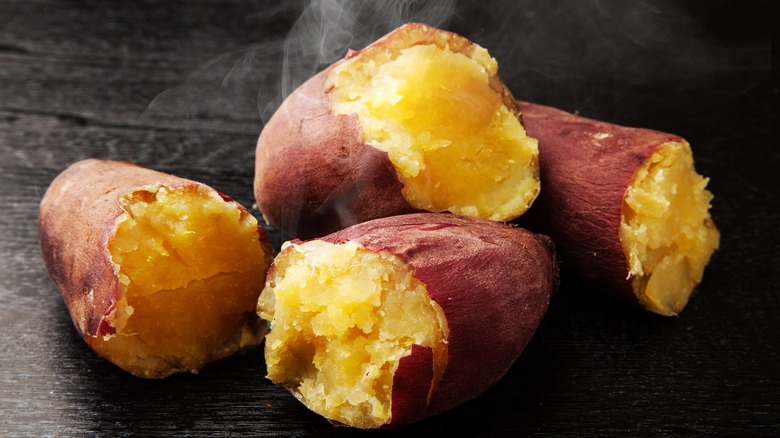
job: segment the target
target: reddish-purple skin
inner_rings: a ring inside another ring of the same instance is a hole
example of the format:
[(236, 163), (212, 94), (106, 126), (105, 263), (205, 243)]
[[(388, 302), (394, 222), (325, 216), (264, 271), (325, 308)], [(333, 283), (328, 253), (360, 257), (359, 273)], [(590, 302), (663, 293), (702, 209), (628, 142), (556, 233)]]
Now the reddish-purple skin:
[(394, 214), (408, 213), (416, 211), (401, 194), (403, 185), (387, 154), (363, 142), (363, 134), (356, 115), (335, 115), (330, 112), (329, 96), (324, 84), (330, 68), (308, 80), (287, 98), (262, 131), (257, 146), (254, 189), (258, 207), (267, 221), (279, 227), (284, 233), (305, 239), (323, 235), (363, 221)]
[(585, 279), (601, 291), (634, 305), (640, 305), (628, 276), (629, 267), (619, 236), (624, 196), (636, 171), (660, 145), (670, 142), (684, 142), (682, 138), (671, 134), (640, 128), (625, 127), (582, 117), (550, 107), (518, 101), (527, 133), (538, 140), (542, 191), (532, 207), (520, 221), (522, 225), (550, 236), (555, 242), (561, 268)]
[[(329, 91), (326, 81), (331, 71), (343, 61), (339, 61), (310, 79), (288, 96), (264, 128), (257, 142), (254, 189), (258, 207), (267, 221), (277, 226), (289, 236), (307, 239), (327, 234), (361, 222), (378, 218), (422, 211), (411, 206), (401, 192), (404, 186), (400, 176), (386, 153), (364, 142), (363, 133), (356, 114), (338, 115), (331, 113)], [(453, 51), (468, 54), (476, 47), (474, 43), (456, 34), (417, 23), (407, 23), (359, 51), (350, 51), (344, 60), (375, 51), (396, 50), (416, 44), (447, 44)], [(495, 75), (490, 79), (492, 88), (501, 95), (505, 106), (517, 114), (516, 103), (509, 90)]]
[(393, 402), (391, 422), (383, 427), (396, 427), (414, 422), (446, 410), (475, 397), (503, 377), (530, 340), (544, 315), (556, 280), (554, 252), (550, 239), (519, 228), (483, 219), (471, 218), (449, 214), (417, 213), (369, 221), (321, 238), (334, 244), (354, 240), (373, 252), (387, 251), (402, 258), (413, 270), (415, 277), (425, 284), (430, 298), (440, 305), (446, 317), (449, 331), (447, 366), (428, 404), (427, 396), (432, 384), (432, 355), (426, 349), (418, 348), (400, 364), (394, 378)]
[[(42, 199), (39, 212), (39, 234), (43, 259), (52, 279), (59, 289), (78, 331), (85, 340), (115, 332), (108, 319), (119, 293), (119, 284), (107, 245), (115, 233), (118, 216), (125, 213), (119, 204), (120, 197), (135, 190), (163, 186), (169, 189), (207, 187), (201, 183), (139, 167), (132, 163), (89, 159), (74, 163), (55, 178)], [(263, 228), (257, 227), (264, 251), (269, 254), (274, 254), (271, 244)], [(235, 202), (225, 195), (219, 194), (228, 202)]]
[[(424, 347), (417, 345), (413, 345), (411, 354), (400, 359), (398, 369), (393, 379), (391, 415), (391, 420), (400, 419), (405, 419), (409, 422), (415, 421), (426, 412), (430, 390), (434, 380), (433, 351), (430, 347)], [(390, 423), (395, 426), (394, 422)]]

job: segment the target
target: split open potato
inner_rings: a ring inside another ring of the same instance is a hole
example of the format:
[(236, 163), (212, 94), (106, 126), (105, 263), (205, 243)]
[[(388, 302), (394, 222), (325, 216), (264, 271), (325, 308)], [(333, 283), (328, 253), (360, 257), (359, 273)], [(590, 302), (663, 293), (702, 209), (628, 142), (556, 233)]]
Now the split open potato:
[(412, 423), (468, 401), (498, 381), (509, 369), (529, 341), (545, 313), (557, 277), (552, 245), (548, 238), (518, 228), (484, 219), (445, 214), (421, 213), (371, 220), (315, 240), (288, 242), (274, 261), (258, 303), (258, 314), (271, 324), (265, 343), (265, 357), (269, 380), (288, 387), (307, 407), (334, 422), (360, 428), (388, 428)]
[(697, 173), (689, 143), (678, 136), (653, 130), (620, 126), (579, 116), (550, 107), (519, 101), (528, 132), (539, 140), (543, 192), (525, 219), (527, 226), (551, 236), (556, 243), (562, 267), (586, 279), (600, 290), (659, 314), (671, 316), (683, 310), (696, 286), (701, 282), (705, 267), (719, 244), (720, 234), (710, 215), (710, 203), (713, 197), (706, 187), (708, 179)]
[(254, 190), (258, 206), (266, 220), (291, 236), (317, 237), (366, 220), (412, 212), (448, 212), (500, 221), (512, 220), (526, 211), (540, 191), (537, 142), (526, 135), (515, 100), (498, 75), (498, 64), (485, 49), (459, 35), (414, 22), (404, 25), (360, 51), (350, 52), (346, 57), (310, 79), (290, 95), (264, 127), (257, 144)]
[(118, 366), (139, 377), (158, 378), (182, 371), (195, 373), (205, 364), (258, 345), (265, 331), (259, 328), (254, 308), (274, 253), (264, 230), (247, 210), (236, 202), (203, 184), (122, 162), (91, 159), (75, 163), (56, 177), (40, 202), (39, 229), (43, 257), (51, 277), (59, 288), (76, 327), (92, 349)]

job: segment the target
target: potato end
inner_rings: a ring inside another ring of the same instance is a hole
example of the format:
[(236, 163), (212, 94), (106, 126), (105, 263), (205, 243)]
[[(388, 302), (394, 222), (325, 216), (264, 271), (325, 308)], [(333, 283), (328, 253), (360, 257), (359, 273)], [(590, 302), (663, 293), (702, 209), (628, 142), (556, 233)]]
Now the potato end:
[(158, 378), (182, 371), (195, 373), (205, 364), (259, 344), (261, 337), (254, 329), (256, 318), (254, 307), (273, 256), (255, 219), (235, 202), (228, 202), (216, 192), (204, 186), (191, 185), (175, 189), (158, 186), (137, 189), (122, 196), (119, 201), (125, 213), (118, 218), (115, 231), (107, 245), (119, 283), (120, 291), (116, 301), (104, 319), (111, 329), (87, 340), (95, 350), (122, 368), (140, 377)]
[(420, 384), (425, 388), (423, 399), (413, 401), (426, 406), (437, 383), (442, 377), (447, 361), (447, 323), (442, 309), (428, 297), (425, 285), (414, 277), (412, 270), (398, 257), (386, 252), (373, 252), (352, 241), (336, 244), (315, 240), (304, 243), (287, 245), (275, 262), (266, 286), (258, 302), (258, 314), (270, 323), (271, 329), (266, 339), (265, 355), (269, 380), (287, 386), (310, 409), (334, 422), (364, 429), (386, 426), (398, 420), (393, 418), (394, 378), (402, 359), (410, 357), (416, 345), (432, 351), (433, 378), (429, 375), (404, 376), (406, 386), (414, 378), (426, 380), (414, 386), (419, 396)]
[(621, 217), (620, 238), (629, 266), (629, 274), (634, 292), (642, 306), (651, 311), (666, 316), (676, 315), (685, 307), (692, 292), (702, 279), (704, 270), (714, 252), (719, 246), (720, 234), (709, 213), (710, 205), (713, 196), (706, 188), (708, 180), (695, 171), (691, 148), (685, 141), (667, 143), (658, 147), (635, 173), (631, 184), (625, 194)]
[(420, 25), (409, 25), (401, 28), (373, 45), (338, 64), (330, 72), (326, 80), (330, 95), (331, 111), (337, 114), (357, 114), (365, 142), (387, 153), (403, 184), (402, 194), (415, 209), (434, 212), (449, 211), (458, 214), (506, 221), (518, 217), (528, 209), (540, 190), (537, 141), (526, 135), (515, 101), (497, 74), (498, 65), (485, 49), (457, 35)]

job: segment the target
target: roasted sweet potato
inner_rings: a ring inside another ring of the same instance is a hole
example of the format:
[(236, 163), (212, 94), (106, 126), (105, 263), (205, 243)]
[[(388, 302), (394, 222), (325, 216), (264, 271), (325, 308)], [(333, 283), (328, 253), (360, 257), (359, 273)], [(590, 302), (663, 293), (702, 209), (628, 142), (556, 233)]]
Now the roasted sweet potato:
[(543, 192), (525, 219), (528, 226), (550, 235), (558, 248), (562, 268), (587, 279), (600, 290), (661, 315), (675, 315), (684, 308), (692, 292), (699, 282), (714, 250), (718, 248), (720, 235), (709, 213), (712, 194), (705, 189), (708, 180), (695, 171), (690, 145), (683, 139), (674, 135), (646, 129), (624, 127), (582, 117), (546, 106), (519, 102), (527, 132), (539, 140)]
[(39, 229), (43, 258), (51, 276), (58, 287), (79, 333), (97, 353), (138, 377), (158, 378), (182, 371), (196, 372), (205, 364), (259, 344), (264, 333), (256, 333), (257, 319), (254, 309), (274, 252), (263, 229), (249, 212), (236, 202), (203, 184), (117, 161), (85, 160), (72, 165), (55, 178), (40, 204)]
[(444, 211), (501, 221), (513, 220), (527, 210), (539, 192), (537, 141), (526, 136), (514, 98), (498, 76), (497, 63), (485, 49), (459, 35), (414, 23), (402, 26), (359, 52), (352, 52), (299, 87), (283, 103), (264, 128), (257, 143), (255, 189), (258, 206), (267, 221), (280, 227), (287, 234), (304, 238), (320, 236), (357, 223), (376, 218), (419, 211), (439, 212)]
[(269, 380), (284, 385), (309, 408), (336, 423), (361, 428), (398, 427), (430, 416), (473, 398), (500, 379), (524, 349), (545, 313), (556, 276), (552, 243), (547, 237), (490, 220), (439, 213), (418, 213), (368, 221), (324, 237), (304, 242), (297, 240), (286, 244), (275, 260), (258, 303), (258, 314), (271, 323), (264, 345)]

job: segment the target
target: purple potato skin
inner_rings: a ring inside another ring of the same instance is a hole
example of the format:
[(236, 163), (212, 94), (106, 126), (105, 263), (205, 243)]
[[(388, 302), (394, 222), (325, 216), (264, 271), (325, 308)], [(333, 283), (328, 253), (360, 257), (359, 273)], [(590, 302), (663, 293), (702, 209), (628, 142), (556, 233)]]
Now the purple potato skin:
[(44, 195), (39, 210), (39, 235), (43, 258), (52, 279), (59, 289), (79, 333), (85, 340), (110, 333), (114, 331), (105, 318), (111, 313), (119, 292), (119, 284), (107, 245), (115, 232), (118, 217), (125, 213), (119, 203), (120, 197), (136, 188), (157, 185), (163, 185), (171, 189), (197, 185), (198, 183), (140, 167), (124, 162), (87, 159), (73, 164), (55, 178)]
[[(285, 234), (302, 239), (316, 238), (364, 221), (395, 215), (422, 212), (410, 204), (402, 194), (403, 182), (387, 153), (364, 142), (362, 129), (356, 114), (343, 115), (331, 113), (330, 90), (326, 82), (330, 72), (344, 61), (372, 51), (382, 51), (414, 44), (447, 44), (453, 52), (468, 54), (479, 46), (455, 33), (440, 30), (420, 23), (407, 23), (358, 51), (350, 51), (345, 58), (312, 77), (288, 96), (263, 129), (259, 137), (256, 149), (254, 191), (258, 206), (267, 222), (280, 228)], [(498, 76), (492, 76), (491, 87), (500, 94), (504, 105), (514, 113), (519, 114), (514, 97)]]
[[(426, 285), (430, 298), (440, 305), (446, 317), (449, 329), (447, 366), (440, 382), (433, 382), (432, 354), (429, 348), (415, 346), (411, 355), (402, 360), (394, 377), (392, 420), (385, 427), (395, 427), (415, 422), (444, 411), (475, 397), (501, 379), (529, 342), (542, 319), (557, 281), (557, 269), (552, 242), (549, 238), (512, 226), (483, 219), (464, 217), (450, 214), (418, 213), (385, 218), (358, 224), (320, 239), (333, 243), (354, 240), (373, 252), (387, 251), (400, 257), (413, 268), (415, 277)], [(433, 384), (434, 390), (429, 403), (426, 397)]]
[(279, 227), (285, 234), (305, 239), (320, 236), (360, 222), (393, 214), (402, 214), (416, 211), (401, 194), (403, 185), (387, 153), (363, 142), (363, 135), (356, 115), (337, 115), (330, 112), (329, 96), (325, 84), (329, 68), (306, 82), (288, 97), (265, 126), (258, 140), (256, 156), (254, 190), (258, 206), (267, 222)]
[(636, 306), (641, 306), (632, 286), (628, 263), (619, 235), (624, 197), (636, 171), (660, 145), (671, 142), (684, 142), (682, 138), (675, 135), (647, 129), (626, 127), (583, 117), (547, 106), (518, 101), (527, 133), (538, 140), (542, 190), (534, 204), (519, 222), (522, 226), (550, 236), (555, 243), (562, 269), (584, 279), (600, 291)]
[[(42, 198), (39, 211), (39, 236), (43, 260), (52, 279), (58, 288), (75, 326), (81, 337), (100, 355), (94, 344), (102, 336), (116, 332), (109, 322), (120, 292), (119, 282), (108, 246), (116, 231), (118, 218), (126, 212), (120, 205), (120, 198), (125, 194), (140, 190), (164, 187), (173, 190), (184, 188), (193, 190), (205, 188), (216, 193), (227, 202), (235, 202), (229, 197), (201, 183), (140, 167), (128, 162), (88, 159), (74, 163), (55, 178)], [(258, 224), (258, 234), (263, 251), (270, 258), (275, 252), (264, 229)], [(252, 213), (236, 203), (248, 216)], [(150, 377), (164, 377), (167, 375), (153, 375)]]

